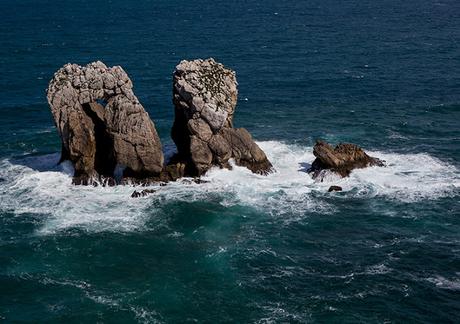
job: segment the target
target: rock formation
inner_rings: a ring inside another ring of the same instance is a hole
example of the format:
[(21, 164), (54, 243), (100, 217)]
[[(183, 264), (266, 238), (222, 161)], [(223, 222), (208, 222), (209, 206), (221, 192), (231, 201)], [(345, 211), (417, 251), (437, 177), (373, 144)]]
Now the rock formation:
[(358, 168), (364, 168), (370, 166), (384, 166), (383, 161), (368, 155), (359, 147), (353, 144), (346, 144), (342, 143), (337, 145), (335, 148), (323, 141), (317, 141), (314, 147), (313, 152), (316, 158), (308, 172), (313, 174), (313, 178), (323, 178), (325, 170), (329, 170), (343, 177), (349, 176), (352, 170)]
[(150, 189), (146, 189), (139, 191), (135, 190), (131, 195), (131, 198), (136, 198), (143, 197), (147, 196), (156, 192), (156, 190)]
[(341, 186), (333, 185), (334, 186), (330, 186), (328, 190), (328, 192), (341, 191), (344, 189)]
[(272, 167), (264, 152), (256, 144), (247, 130), (243, 128), (233, 129), (233, 117), (237, 101), (237, 84), (234, 71), (226, 68), (221, 64), (216, 62), (211, 58), (206, 60), (183, 61), (175, 68), (173, 84), (173, 102), (175, 106), (175, 118), (172, 130), (172, 137), (178, 149), (178, 154), (172, 160), (184, 162), (185, 167), (184, 171), (186, 175), (197, 176), (204, 174), (208, 169), (215, 165), (220, 167), (231, 168), (228, 160), (233, 159), (237, 165), (244, 166), (255, 173), (264, 174), (269, 173)]
[(61, 160), (70, 160), (75, 167), (74, 184), (89, 184), (102, 179), (109, 179), (109, 184), (114, 182), (114, 174), (117, 166), (124, 169), (122, 177), (130, 177), (136, 179), (159, 176), (163, 168), (163, 156), (161, 143), (153, 123), (133, 92), (132, 83), (125, 71), (119, 66), (108, 68), (103, 63), (98, 61), (84, 67), (74, 64), (67, 64), (56, 72), (49, 85), (47, 92), (47, 97), (57, 128), (62, 140), (62, 153)]

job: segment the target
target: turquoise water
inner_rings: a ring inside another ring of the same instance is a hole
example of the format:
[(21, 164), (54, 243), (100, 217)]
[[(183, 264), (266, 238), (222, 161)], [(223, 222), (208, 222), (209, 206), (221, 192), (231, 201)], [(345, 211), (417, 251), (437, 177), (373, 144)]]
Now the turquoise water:
[[(397, 323), (401, 322), (456, 323), (460, 315), (460, 91), (460, 3), (452, 0), (382, 1), (194, 1), (30, 1), (0, 2), (0, 163), (0, 322), (77, 323), (81, 322), (158, 323), (206, 322), (295, 323)], [(171, 73), (180, 59), (213, 57), (237, 72), (240, 95), (234, 124), (248, 128), (279, 172), (266, 177), (254, 175), (244, 169), (212, 170), (206, 176), (207, 184), (174, 183), (158, 189), (157, 194), (141, 199), (130, 199), (134, 187), (72, 187), (69, 165), (56, 166), (61, 145), (44, 95), (47, 84), (55, 70), (67, 62), (83, 64), (99, 59), (110, 65), (122, 65), (133, 80), (136, 94), (155, 122), (167, 152), (175, 150), (169, 134), (173, 119)], [(317, 137), (336, 143), (343, 141), (358, 143), (374, 156), (387, 160), (387, 167), (358, 170), (346, 179), (330, 179), (316, 184), (305, 171), (313, 160), (312, 147)], [(326, 191), (331, 184), (341, 185), (345, 191), (331, 194)]]

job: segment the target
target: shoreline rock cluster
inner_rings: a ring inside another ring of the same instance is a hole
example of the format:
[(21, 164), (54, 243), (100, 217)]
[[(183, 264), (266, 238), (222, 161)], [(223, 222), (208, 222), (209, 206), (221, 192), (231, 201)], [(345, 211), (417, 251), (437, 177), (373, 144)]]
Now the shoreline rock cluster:
[[(173, 100), (175, 115), (171, 136), (177, 147), (177, 153), (165, 164), (162, 145), (154, 124), (134, 93), (132, 81), (120, 66), (108, 67), (98, 60), (83, 67), (76, 64), (66, 64), (54, 74), (47, 90), (47, 97), (62, 143), (61, 161), (70, 160), (75, 168), (73, 183), (79, 185), (110, 185), (134, 183), (139, 184), (163, 183), (185, 177), (194, 177), (197, 183), (201, 182), (199, 178), (214, 166), (231, 169), (230, 159), (237, 165), (245, 167), (257, 174), (266, 175), (275, 170), (265, 154), (245, 128), (234, 128), (233, 123), (238, 94), (235, 72), (210, 58), (206, 60), (181, 61), (173, 73)], [(316, 158), (308, 172), (316, 179), (321, 179), (326, 172), (333, 172), (343, 177), (348, 176), (353, 169), (376, 165), (383, 166), (383, 162), (366, 154), (362, 149), (353, 144), (340, 144), (335, 147), (318, 140), (313, 151)], [(142, 197), (155, 192), (148, 190), (134, 192), (132, 197)], [(337, 191), (339, 186), (331, 189)]]
[(255, 173), (266, 174), (272, 171), (272, 165), (264, 153), (254, 141), (247, 130), (233, 128), (233, 118), (237, 102), (237, 83), (234, 71), (226, 68), (212, 59), (205, 60), (183, 61), (175, 68), (173, 80), (173, 101), (175, 108), (175, 119), (171, 134), (178, 150), (177, 154), (165, 165), (162, 145), (153, 122), (133, 92), (133, 85), (127, 74), (120, 66), (108, 67), (100, 61), (91, 63), (83, 67), (76, 64), (66, 64), (54, 74), (47, 90), (47, 97), (62, 143), (61, 161), (70, 160), (75, 168), (73, 183), (83, 185), (137, 183), (144, 184), (173, 181), (185, 176), (199, 177), (212, 167), (231, 168), (230, 159), (234, 160), (237, 165), (244, 166)]

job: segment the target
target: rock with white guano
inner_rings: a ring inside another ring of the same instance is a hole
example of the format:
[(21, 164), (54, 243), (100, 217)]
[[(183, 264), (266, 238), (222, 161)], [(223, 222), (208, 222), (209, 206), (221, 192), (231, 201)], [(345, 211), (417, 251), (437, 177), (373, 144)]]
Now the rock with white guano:
[(243, 128), (233, 129), (233, 116), (236, 108), (238, 92), (235, 72), (210, 58), (206, 60), (183, 61), (176, 67), (173, 77), (173, 101), (175, 108), (175, 118), (172, 130), (172, 137), (178, 149), (177, 160), (185, 161), (186, 167), (186, 174), (196, 176), (202, 175), (213, 166), (231, 168), (229, 160), (233, 158), (237, 165), (244, 166), (256, 173), (267, 174), (272, 170), (272, 166), (265, 154), (254, 141), (248, 131)]

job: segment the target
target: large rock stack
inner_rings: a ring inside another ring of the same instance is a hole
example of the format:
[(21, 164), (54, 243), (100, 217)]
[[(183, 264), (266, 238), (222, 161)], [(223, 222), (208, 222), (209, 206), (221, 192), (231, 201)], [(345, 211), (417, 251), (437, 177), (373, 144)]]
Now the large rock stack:
[[(165, 167), (161, 143), (153, 123), (133, 92), (133, 85), (125, 71), (119, 66), (109, 68), (99, 61), (83, 67), (75, 64), (67, 64), (56, 72), (47, 89), (47, 96), (55, 122), (62, 141), (62, 152), (61, 161), (70, 160), (76, 169), (73, 180), (74, 184), (94, 184), (100, 182), (114, 184), (118, 181), (127, 182), (146, 183), (175, 180), (183, 176), (200, 176), (213, 166), (231, 168), (229, 160), (233, 158), (237, 165), (244, 166), (256, 173), (267, 174), (273, 167), (246, 129), (233, 129), (233, 116), (237, 101), (237, 85), (235, 73), (212, 59), (206, 60), (182, 61), (176, 68), (174, 75), (174, 92), (175, 118), (171, 136), (177, 145), (178, 153)], [(122, 169), (121, 179), (115, 175)]]
[(175, 118), (172, 130), (172, 137), (178, 149), (178, 155), (174, 158), (185, 163), (185, 174), (195, 176), (202, 175), (213, 166), (232, 168), (228, 160), (233, 159), (237, 165), (244, 166), (255, 173), (266, 174), (271, 171), (272, 166), (265, 154), (253, 140), (248, 131), (243, 128), (233, 129), (233, 117), (237, 101), (237, 84), (234, 71), (226, 68), (212, 59), (205, 60), (183, 61), (175, 68), (173, 84), (173, 101), (175, 108)]
[(161, 143), (153, 123), (133, 92), (132, 83), (125, 71), (119, 66), (108, 68), (103, 63), (98, 61), (84, 67), (74, 64), (67, 64), (56, 72), (49, 85), (47, 96), (56, 125), (62, 140), (62, 155), (61, 160), (70, 160), (75, 167), (74, 184), (90, 184), (104, 179), (114, 183), (114, 173), (117, 166), (124, 169), (123, 176), (138, 179), (159, 176), (163, 168), (163, 155)]

